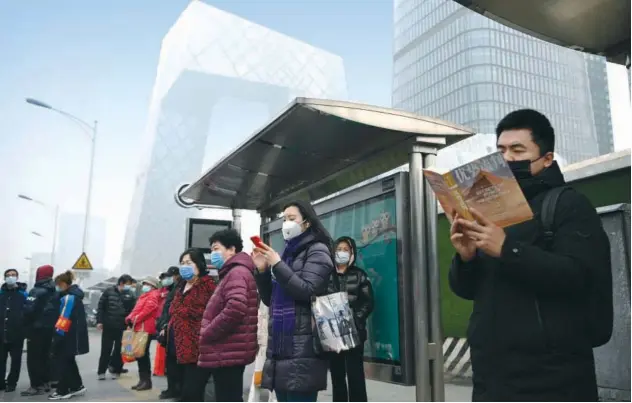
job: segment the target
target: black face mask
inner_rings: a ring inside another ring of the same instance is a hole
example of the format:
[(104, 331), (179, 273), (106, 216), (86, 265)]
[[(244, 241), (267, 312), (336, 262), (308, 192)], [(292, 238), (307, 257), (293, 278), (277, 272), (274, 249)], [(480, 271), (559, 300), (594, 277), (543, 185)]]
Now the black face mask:
[(518, 181), (520, 182), (521, 180), (533, 178), (533, 175), (530, 168), (532, 163), (533, 163), (545, 157), (543, 155), (533, 160), (528, 159), (524, 160), (512, 161), (507, 161), (507, 163), (512, 172)]

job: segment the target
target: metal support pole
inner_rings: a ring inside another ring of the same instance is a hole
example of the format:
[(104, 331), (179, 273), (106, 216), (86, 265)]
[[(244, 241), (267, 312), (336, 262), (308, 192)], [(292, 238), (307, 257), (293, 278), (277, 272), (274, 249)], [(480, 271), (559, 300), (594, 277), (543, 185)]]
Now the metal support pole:
[(86, 248), (88, 233), (90, 214), (91, 207), (91, 203), (93, 180), (93, 175), (95, 154), (95, 150), (97, 133), (97, 127), (98, 123), (96, 120), (92, 128), (91, 147), (91, 151), (89, 171), (88, 178), (88, 185), (85, 216), (83, 237), (82, 242), (82, 252), (86, 252)]
[[(426, 244), (427, 248), (425, 253), (428, 275), (426, 284), (429, 291), (429, 341), (431, 348), (430, 356), (431, 362), (430, 378), (431, 388), (431, 400), (435, 402), (445, 401), (444, 383), (443, 341), (441, 314), (441, 304), (440, 271), (438, 259), (437, 234), (437, 202), (434, 193), (429, 189), (428, 184), (424, 180), (424, 200), (425, 212)], [(430, 167), (435, 165), (436, 154), (425, 154), (424, 159), (424, 166)]]
[(416, 401), (430, 401), (431, 397), (430, 388), (430, 376), (428, 336), (428, 305), (427, 282), (427, 262), (425, 256), (427, 248), (427, 237), (424, 226), (424, 180), (422, 172), (423, 166), (422, 148), (414, 145), (410, 155), (409, 170), (410, 192), (410, 226), (411, 246), (410, 251), (413, 294), (413, 312), (415, 343), (415, 373)]
[(242, 211), (239, 209), (234, 209), (232, 210), (233, 222), (233, 227), (237, 232), (241, 234), (242, 220)]
[(57, 235), (57, 231), (59, 215), (59, 205), (56, 205), (55, 210), (54, 224), (53, 233), (52, 247), (51, 256), (51, 265), (53, 265), (54, 267), (55, 261), (56, 247)]

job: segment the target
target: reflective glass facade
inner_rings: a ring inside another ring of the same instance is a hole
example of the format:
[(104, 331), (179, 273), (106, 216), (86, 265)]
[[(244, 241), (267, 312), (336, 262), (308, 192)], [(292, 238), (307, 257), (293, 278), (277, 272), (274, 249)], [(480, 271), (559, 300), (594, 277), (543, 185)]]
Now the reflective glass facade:
[(462, 124), (483, 133), (493, 133), (499, 120), (510, 111), (521, 108), (535, 108), (548, 116), (556, 131), (556, 150), (569, 164), (613, 151), (613, 144), (605, 59), (580, 53), (547, 43), (516, 31), (469, 10), (450, 0), (395, 0), (395, 29), (394, 52), (393, 107)]
[[(196, 210), (185, 210), (176, 205), (173, 195), (180, 184), (199, 178), (204, 166), (213, 165), (279, 112), (294, 98), (300, 96), (323, 98), (347, 99), (344, 65), (340, 57), (220, 10), (196, 0), (190, 4), (163, 40), (156, 79), (150, 104), (146, 131), (142, 145), (143, 154), (139, 156), (139, 171), (129, 216), (121, 260), (121, 271), (137, 276), (155, 274), (177, 263), (185, 244), (186, 218), (200, 215)], [(254, 103), (263, 111), (258, 117), (245, 111)]]

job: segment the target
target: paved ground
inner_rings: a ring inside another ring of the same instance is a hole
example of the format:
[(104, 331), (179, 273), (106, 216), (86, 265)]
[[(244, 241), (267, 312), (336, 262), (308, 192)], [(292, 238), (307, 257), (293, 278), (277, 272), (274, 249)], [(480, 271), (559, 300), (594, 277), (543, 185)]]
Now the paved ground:
[[(91, 330), (90, 338), (91, 352), (84, 356), (79, 357), (78, 361), (84, 384), (88, 390), (84, 397), (72, 399), (76, 401), (142, 401), (157, 401), (160, 390), (166, 388), (166, 379), (161, 377), (153, 377), (154, 389), (149, 391), (137, 392), (129, 389), (138, 382), (136, 364), (130, 364), (126, 365), (130, 372), (117, 380), (97, 381), (96, 376), (96, 370), (100, 347), (100, 336), (97, 330)], [(368, 394), (370, 401), (415, 401), (415, 392), (413, 387), (407, 387), (372, 381), (367, 381)], [(13, 393), (6, 393), (0, 392), (0, 401), (11, 402), (33, 402), (45, 400), (47, 396), (40, 396), (28, 398), (21, 397), (19, 392), (29, 387), (29, 383), (24, 353), (22, 371), (17, 391)], [(466, 385), (446, 384), (446, 401), (471, 401), (471, 387)], [(245, 371), (244, 379), (245, 397), (252, 379), (253, 366), (248, 366)], [(319, 401), (331, 401), (331, 390), (330, 389), (319, 394)]]

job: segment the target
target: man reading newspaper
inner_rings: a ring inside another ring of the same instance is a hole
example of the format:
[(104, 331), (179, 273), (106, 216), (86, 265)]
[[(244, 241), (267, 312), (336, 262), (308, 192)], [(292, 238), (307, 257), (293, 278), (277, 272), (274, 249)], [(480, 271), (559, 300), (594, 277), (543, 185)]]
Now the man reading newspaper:
[(607, 343), (612, 331), (612, 283), (609, 242), (595, 209), (584, 195), (566, 186), (562, 173), (553, 156), (555, 138), (552, 126), (545, 116), (533, 110), (518, 110), (509, 114), (501, 120), (496, 129), (498, 149), (508, 163), (534, 214), (532, 219), (502, 229), (475, 209), (471, 209), (472, 221), (455, 215), (451, 228), (451, 241), (457, 252), (449, 273), (451, 291), (462, 298), (473, 301), (473, 309), (467, 332), (473, 372), (473, 401), (598, 401), (593, 347)]

